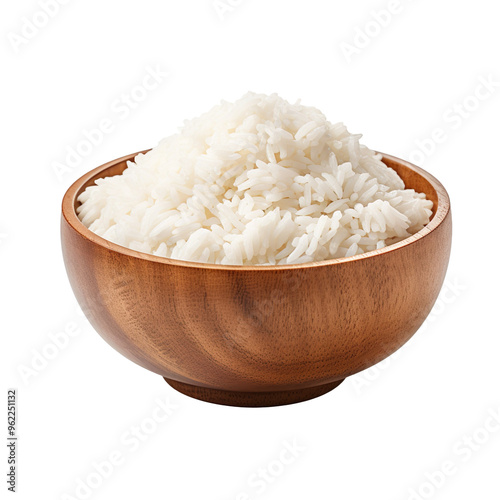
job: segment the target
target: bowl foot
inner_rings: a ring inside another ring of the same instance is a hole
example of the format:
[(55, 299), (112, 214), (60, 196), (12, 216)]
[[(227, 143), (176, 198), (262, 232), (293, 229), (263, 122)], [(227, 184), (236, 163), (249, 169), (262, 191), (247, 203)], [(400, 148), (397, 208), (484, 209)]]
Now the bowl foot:
[(344, 379), (319, 386), (302, 389), (285, 391), (265, 392), (248, 392), (228, 391), (195, 386), (165, 378), (165, 381), (172, 387), (183, 394), (196, 399), (216, 404), (241, 407), (267, 407), (285, 405), (301, 402), (321, 396), (334, 389), (343, 382)]

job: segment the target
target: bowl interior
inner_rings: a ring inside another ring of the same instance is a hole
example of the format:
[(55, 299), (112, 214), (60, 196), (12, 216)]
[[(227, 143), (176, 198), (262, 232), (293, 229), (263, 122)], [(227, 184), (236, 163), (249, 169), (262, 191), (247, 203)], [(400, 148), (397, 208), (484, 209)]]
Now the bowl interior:
[(385, 164), (396, 171), (403, 180), (406, 187), (425, 194), (427, 198), (433, 202), (432, 213), (429, 223), (423, 228), (412, 236), (378, 250), (367, 252), (353, 256), (301, 264), (294, 264), (274, 266), (226, 266), (219, 264), (203, 264), (195, 262), (176, 260), (157, 256), (132, 250), (108, 241), (93, 233), (82, 224), (77, 215), (77, 210), (79, 206), (78, 197), (88, 187), (94, 185), (98, 179), (122, 174), (127, 167), (127, 161), (133, 161), (138, 154), (149, 152), (145, 150), (116, 159), (89, 172), (76, 181), (68, 190), (64, 196), (62, 208), (63, 216), (68, 224), (80, 235), (96, 244), (110, 248), (119, 253), (164, 264), (188, 267), (222, 269), (245, 271), (266, 270), (278, 268), (283, 271), (289, 268), (317, 267), (364, 259), (395, 250), (412, 243), (425, 236), (437, 228), (446, 217), (450, 209), (449, 197), (445, 189), (437, 179), (424, 170), (404, 160), (382, 153), (382, 159)]
[(435, 188), (428, 178), (422, 174), (424, 171), (417, 167), (413, 170), (393, 157), (383, 155), (383, 162), (389, 167), (395, 170), (404, 182), (406, 188), (415, 190), (416, 192), (425, 193), (426, 197), (433, 202), (431, 221), (436, 214), (439, 202), (439, 197)]

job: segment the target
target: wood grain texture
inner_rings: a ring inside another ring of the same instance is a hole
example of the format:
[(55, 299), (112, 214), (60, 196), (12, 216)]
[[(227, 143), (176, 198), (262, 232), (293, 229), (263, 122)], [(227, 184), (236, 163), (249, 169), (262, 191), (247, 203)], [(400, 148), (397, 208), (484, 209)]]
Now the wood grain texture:
[(144, 254), (114, 244), (92, 233), (79, 220), (75, 211), (79, 194), (98, 178), (120, 174), (134, 154), (106, 164), (86, 174), (72, 185), (64, 197), (62, 211), (62, 246), (67, 272), (76, 297), (92, 325), (109, 344), (134, 362), (164, 377), (175, 389), (202, 400), (240, 406), (269, 406), (306, 400), (331, 390), (345, 378), (384, 359), (408, 341), (427, 317), (440, 291), (446, 272), (451, 246), (451, 216), (449, 198), (443, 186), (427, 172), (404, 161), (384, 154), (384, 162), (398, 172), (407, 186), (424, 193), (434, 202), (433, 217), (426, 227), (411, 237), (387, 248), (352, 257), (314, 263), (283, 266), (229, 266), (189, 263)]

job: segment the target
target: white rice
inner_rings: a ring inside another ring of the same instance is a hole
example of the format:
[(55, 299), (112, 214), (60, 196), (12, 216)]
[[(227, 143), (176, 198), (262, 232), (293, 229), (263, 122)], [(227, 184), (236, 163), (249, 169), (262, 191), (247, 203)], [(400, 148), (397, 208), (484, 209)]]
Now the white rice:
[(387, 246), (414, 234), (429, 222), (432, 204), (423, 194), (407, 189), (398, 174), (381, 161), (381, 156), (359, 143), (360, 135), (351, 135), (342, 123), (331, 124), (319, 110), (298, 104), (292, 105), (278, 96), (249, 93), (234, 103), (223, 102), (204, 115), (185, 123), (180, 133), (166, 138), (154, 149), (135, 158), (121, 175), (100, 179), (80, 195), (79, 218), (91, 231), (115, 243), (138, 251), (179, 260), (232, 265), (296, 264), (355, 255)]

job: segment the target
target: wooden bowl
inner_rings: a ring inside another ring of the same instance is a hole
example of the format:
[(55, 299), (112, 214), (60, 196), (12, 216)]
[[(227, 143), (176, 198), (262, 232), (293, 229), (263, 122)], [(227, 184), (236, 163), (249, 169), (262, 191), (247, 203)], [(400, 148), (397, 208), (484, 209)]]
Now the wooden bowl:
[(452, 225), (449, 198), (443, 186), (427, 172), (403, 160), (384, 154), (384, 162), (397, 171), (407, 186), (425, 194), (434, 204), (433, 215), (429, 224), (413, 236), (383, 249), (351, 257), (305, 264), (273, 266), (233, 266), (200, 264), (169, 259), (134, 251), (110, 242), (94, 234), (81, 223), (76, 213), (78, 195), (97, 179), (121, 174), (136, 153), (107, 163), (84, 175), (71, 186), (64, 196), (62, 210), (62, 247), (67, 272), (76, 297), (91, 324), (109, 344), (132, 361), (164, 377), (171, 386), (188, 396), (215, 403), (238, 406), (270, 406), (294, 403), (322, 395), (336, 387), (348, 376), (365, 369), (387, 357), (409, 340), (429, 314), (443, 283), (450, 253)]

